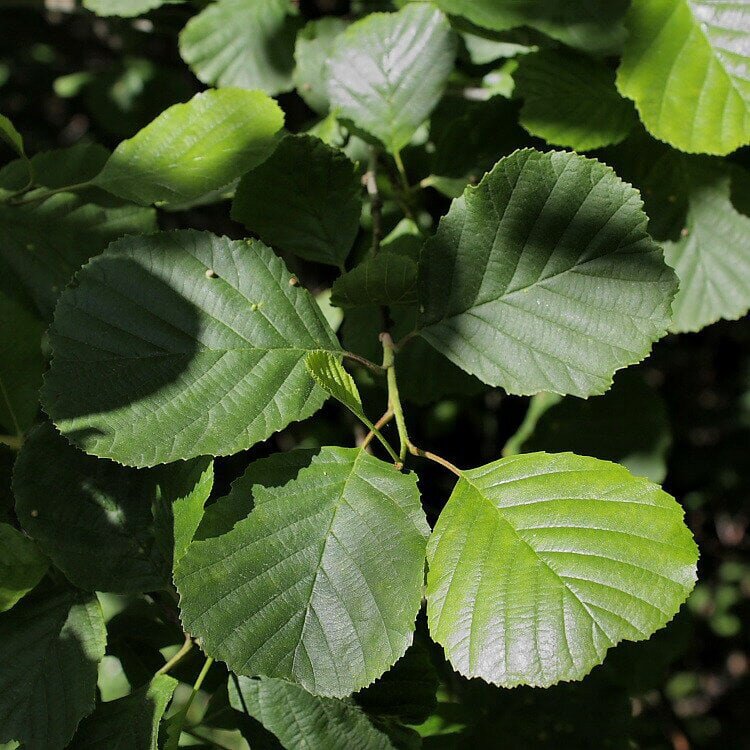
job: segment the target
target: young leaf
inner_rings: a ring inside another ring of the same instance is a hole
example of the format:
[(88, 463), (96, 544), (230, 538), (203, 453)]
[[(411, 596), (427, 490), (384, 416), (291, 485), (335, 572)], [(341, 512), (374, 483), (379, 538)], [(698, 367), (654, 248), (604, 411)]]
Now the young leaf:
[(185, 230), (121, 239), (80, 271), (75, 284), (60, 297), (51, 334), (53, 358), (43, 389), (44, 406), (64, 435), (90, 453), (136, 466), (146, 466), (204, 455), (226, 455), (246, 449), (294, 421), (312, 415), (325, 399), (306, 371), (303, 359), (310, 350), (340, 351), (339, 344), (309, 292), (297, 286), (282, 261), (258, 241), (232, 241), (208, 233)]
[(435, 527), (428, 548), (427, 607), (431, 633), (458, 672), (506, 687), (524, 684), (546, 687), (562, 680), (579, 680), (604, 659), (607, 649), (622, 640), (643, 640), (670, 621), (695, 585), (698, 550), (683, 520), (683, 511), (673, 498), (646, 480), (636, 478), (616, 464), (570, 454), (536, 453), (510, 457), (463, 473)]
[(607, 54), (617, 51), (625, 35), (621, 20), (627, 8), (627, 0), (589, 0), (585, 3), (578, 0), (526, 0), (522, 2), (515, 0), (436, 0), (436, 4), (447, 13), (462, 16), (478, 26), (497, 31), (526, 26), (532, 27), (566, 44), (592, 53)]
[(396, 153), (408, 144), (416, 130), (427, 118), (439, 100), (448, 77), (452, 71), (456, 49), (456, 40), (444, 15), (427, 4), (417, 3), (408, 5), (397, 13), (373, 14), (355, 23), (338, 37), (329, 64), (328, 92), (332, 108), (340, 117), (351, 121), (358, 127), (379, 139), (390, 152)]
[(358, 307), (373, 305), (414, 305), (417, 300), (417, 262), (411, 257), (394, 252), (384, 251), (366, 260), (334, 281), (331, 300), (332, 304), (345, 308)]
[(297, 12), (290, 0), (264, 0), (260, 2), (248, 2), (244, 0), (218, 0), (193, 17), (179, 35), (180, 55), (202, 82), (220, 87), (234, 86), (246, 89), (259, 89), (273, 95), (289, 90), (292, 86), (291, 76), (294, 65), (293, 53), (296, 33), (301, 24), (296, 17)]
[(553, 145), (566, 146), (579, 151), (591, 150), (618, 143), (625, 139), (636, 120), (632, 104), (617, 93), (614, 73), (605, 64), (583, 56), (551, 50), (544, 50), (522, 57), (513, 78), (516, 85), (514, 94), (525, 101), (520, 115), (520, 122), (526, 130)]
[(165, 673), (156, 676), (146, 685), (119, 699), (99, 704), (94, 712), (82, 721), (70, 746), (72, 750), (157, 750), (160, 722), (179, 682)]
[(646, 220), (639, 194), (598, 161), (563, 152), (541, 153), (527, 148), (501, 160), (477, 187), (469, 187), (442, 219), (436, 235), (427, 241), (420, 262), (420, 335), (452, 361), (488, 384), (501, 386), (511, 393), (528, 395), (541, 391), (587, 396), (606, 391), (615, 370), (644, 359), (653, 341), (665, 334), (676, 284), (673, 272), (665, 265), (660, 248), (645, 234)]
[(0, 742), (18, 741), (26, 747), (38, 750), (59, 750), (68, 745), (81, 718), (93, 711), (97, 680), (97, 664), (105, 654), (106, 632), (100, 606), (95, 596), (68, 588), (56, 590), (41, 585), (9, 611), (0, 616)]
[(242, 223), (265, 242), (282, 251), (291, 252), (307, 260), (329, 264), (342, 268), (358, 231), (362, 204), (361, 198), (362, 186), (355, 166), (342, 152), (309, 135), (285, 137), (268, 159), (243, 177), (239, 184), (232, 207), (232, 218)]
[(125, 17), (133, 17), (141, 15), (164, 5), (171, 4), (178, 4), (184, 2), (184, 0), (83, 0), (83, 6), (92, 12), (104, 17), (114, 16)]
[(633, 0), (625, 22), (629, 33), (617, 75), (617, 84), (621, 93), (634, 101), (644, 124), (654, 136), (684, 151), (714, 154), (726, 154), (750, 142), (750, 80), (746, 74), (750, 62), (750, 7), (741, 0), (717, 3), (706, 0)]
[(387, 735), (376, 728), (356, 705), (350, 702), (313, 695), (298, 686), (280, 679), (262, 678), (232, 677), (229, 683), (231, 705), (237, 710), (258, 720), (264, 727), (275, 735), (287, 750), (305, 750), (312, 748), (356, 748), (360, 750), (396, 750)]
[(226, 185), (266, 159), (275, 147), (275, 135), (283, 125), (283, 113), (276, 103), (262, 92), (236, 89), (224, 89), (201, 92), (188, 102), (170, 107), (131, 139), (121, 142), (93, 182), (98, 186), (125, 199), (144, 205), (161, 202), (188, 201)]
[(25, 157), (25, 153), (23, 139), (12, 123), (7, 117), (0, 115), (0, 138), (4, 141), (21, 157)]
[(364, 417), (364, 413), (361, 399), (355, 381), (344, 368), (339, 357), (326, 351), (315, 351), (309, 353), (306, 358), (306, 366), (311, 376), (320, 387), (347, 407), (360, 418)]
[(332, 53), (335, 40), (349, 25), (346, 20), (338, 17), (324, 17), (310, 22), (297, 34), (294, 57), (296, 65), (293, 75), (294, 84), (299, 94), (311, 108), (322, 115), (327, 115), (330, 105), (327, 88), (328, 74), (328, 60)]
[(201, 520), (203, 507), (211, 488), (212, 468), (209, 459), (196, 459), (188, 463), (177, 463), (151, 470), (137, 470), (87, 455), (70, 444), (49, 423), (34, 428), (24, 443), (15, 465), (13, 486), (16, 497), (16, 509), (20, 523), (72, 582), (83, 589), (122, 593), (151, 591), (166, 587), (171, 579), (173, 557), (180, 557)]
[(403, 474), (359, 449), (323, 448), (294, 479), (279, 487), (252, 486), (253, 511), (226, 534), (193, 543), (177, 567), (175, 579), (181, 598), (182, 621), (187, 630), (201, 639), (207, 653), (224, 661), (234, 672), (290, 679), (318, 695), (344, 696), (373, 682), (404, 653), (412, 640), (415, 617), (420, 606), (427, 525), (420, 505), (415, 476)]
[(40, 582), (48, 568), (48, 561), (34, 542), (8, 524), (0, 522), (0, 612), (4, 612), (10, 609)]

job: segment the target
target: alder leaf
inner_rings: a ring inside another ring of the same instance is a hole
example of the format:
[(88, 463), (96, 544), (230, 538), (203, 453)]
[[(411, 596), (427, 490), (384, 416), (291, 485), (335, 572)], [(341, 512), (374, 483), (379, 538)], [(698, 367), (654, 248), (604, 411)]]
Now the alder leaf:
[(592, 53), (610, 54), (618, 50), (625, 36), (621, 20), (628, 6), (627, 0), (588, 0), (584, 2), (577, 0), (507, 0), (436, 0), (436, 4), (447, 13), (462, 16), (478, 26), (497, 31), (502, 31), (528, 25), (570, 46)]
[(617, 84), (621, 93), (634, 101), (644, 125), (656, 137), (683, 151), (725, 155), (750, 141), (750, 78), (746, 72), (750, 63), (750, 6), (742, 0), (718, 3), (708, 0), (633, 0), (625, 22), (629, 33), (617, 75)]
[(509, 457), (462, 474), (436, 525), (428, 547), (427, 607), (431, 636), (444, 647), (452, 666), (463, 674), (506, 687), (524, 684), (545, 687), (563, 680), (579, 680), (604, 659), (607, 650), (622, 640), (644, 640), (672, 619), (692, 589), (696, 579), (697, 547), (683, 521), (683, 509), (656, 485), (633, 476), (623, 467), (596, 459), (568, 454), (535, 453)]
[(242, 223), (263, 241), (279, 250), (291, 252), (307, 260), (333, 265), (342, 268), (357, 234), (362, 207), (362, 185), (355, 165), (340, 151), (311, 136), (302, 135), (285, 137), (266, 161), (245, 175), (239, 183), (232, 206), (232, 218)]
[(228, 88), (199, 93), (186, 103), (173, 105), (132, 138), (122, 142), (114, 151), (93, 184), (130, 201), (143, 205), (161, 202), (186, 202), (225, 186), (266, 159), (275, 148), (275, 135), (283, 125), (283, 113), (277, 104), (263, 92)]
[(99, 704), (94, 712), (82, 721), (70, 746), (70, 750), (157, 750), (160, 722), (178, 684), (177, 680), (165, 674), (156, 676), (146, 685), (121, 698)]
[(97, 683), (97, 664), (105, 654), (106, 632), (100, 606), (95, 596), (68, 588), (54, 589), (41, 585), (9, 611), (0, 616), (0, 742), (19, 741), (23, 746), (37, 750), (59, 750), (68, 745), (80, 720), (93, 710)]
[(345, 308), (362, 307), (372, 305), (414, 305), (417, 301), (417, 263), (412, 257), (392, 251), (383, 251), (359, 264), (333, 282), (331, 300), (332, 304)]
[(514, 95), (525, 100), (520, 115), (520, 123), (530, 133), (554, 145), (570, 147), (580, 152), (618, 143), (626, 138), (636, 120), (632, 104), (620, 96), (615, 86), (615, 74), (605, 64), (584, 56), (552, 50), (544, 50), (534, 54), (523, 56), (513, 77), (515, 84)]
[(280, 679), (266, 678), (231, 677), (229, 684), (230, 704), (238, 711), (254, 718), (277, 737), (286, 750), (306, 750), (313, 748), (372, 750), (396, 750), (387, 735), (375, 727), (361, 709), (352, 702), (313, 695), (299, 686)]
[(639, 194), (602, 163), (567, 152), (541, 153), (527, 148), (501, 160), (476, 187), (469, 187), (440, 222), (436, 235), (427, 241), (420, 258), (420, 335), (457, 365), (486, 382), (522, 396), (547, 391), (584, 397), (606, 391), (616, 370), (639, 361), (647, 355), (653, 342), (666, 332), (676, 286), (674, 274), (664, 262), (661, 250), (645, 232), (647, 220)]
[(457, 42), (444, 15), (428, 4), (416, 3), (408, 5), (396, 13), (374, 13), (353, 24), (337, 38), (329, 64), (328, 93), (332, 108), (339, 117), (350, 120), (358, 127), (380, 140), (390, 152), (397, 153), (409, 142), (419, 126), (425, 121), (441, 97), (446, 82), (453, 68)]
[(102, 17), (116, 16), (129, 18), (141, 15), (167, 4), (180, 4), (185, 0), (83, 0), (83, 6), (88, 10)]
[(309, 353), (306, 358), (306, 366), (311, 376), (320, 387), (347, 407), (356, 415), (362, 418), (364, 414), (361, 398), (354, 380), (342, 365), (340, 357), (325, 351), (315, 351)]
[(206, 653), (224, 661), (235, 673), (279, 677), (297, 682), (308, 691), (321, 695), (342, 697), (371, 683), (402, 656), (411, 642), (421, 598), (425, 544), (429, 531), (419, 500), (415, 475), (399, 473), (395, 468), (358, 449), (326, 447), (321, 449), (293, 479), (281, 486), (254, 485), (251, 490), (254, 510), (225, 534), (193, 543), (176, 568), (175, 580), (181, 599), (182, 622), (186, 630), (202, 640)]
[(294, 421), (312, 415), (325, 401), (305, 369), (304, 358), (311, 349), (341, 350), (313, 297), (298, 285), (279, 258), (259, 241), (233, 241), (204, 232), (185, 230), (121, 239), (84, 267), (59, 301), (51, 334), (53, 357), (43, 388), (44, 407), (63, 434), (89, 453), (135, 466), (148, 466), (203, 455), (228, 455), (248, 448)]
[(166, 588), (171, 580), (173, 556), (180, 557), (199, 524), (211, 488), (212, 466), (209, 459), (197, 459), (148, 470), (137, 470), (87, 455), (70, 444), (48, 422), (33, 429), (25, 441), (15, 465), (13, 483), (18, 518), (23, 528), (74, 584), (82, 589), (121, 593), (144, 592)]
[(181, 57), (203, 83), (224, 87), (233, 86), (246, 89), (259, 89), (273, 95), (292, 89), (293, 56), (296, 32), (301, 25), (295, 8), (290, 0), (264, 0), (260, 2), (249, 2), (245, 0), (220, 0), (209, 5), (191, 19), (180, 34), (179, 43)]
[(297, 35), (294, 54), (296, 65), (293, 75), (294, 84), (299, 94), (310, 107), (321, 115), (326, 115), (331, 107), (327, 89), (328, 73), (328, 60), (331, 56), (336, 38), (350, 25), (345, 19), (338, 17), (324, 17), (308, 22)]
[(8, 524), (0, 522), (0, 613), (10, 609), (40, 582), (47, 571), (49, 563), (47, 559), (41, 552), (35, 542)]

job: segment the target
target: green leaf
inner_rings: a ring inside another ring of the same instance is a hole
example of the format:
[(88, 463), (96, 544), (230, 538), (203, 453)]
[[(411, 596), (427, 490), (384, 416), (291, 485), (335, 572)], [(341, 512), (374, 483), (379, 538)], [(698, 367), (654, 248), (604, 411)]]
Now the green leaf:
[(376, 728), (362, 711), (352, 702), (312, 695), (299, 686), (280, 679), (239, 677), (230, 679), (230, 702), (235, 709), (258, 720), (264, 727), (276, 735), (286, 750), (306, 750), (310, 748), (356, 748), (360, 750), (396, 750), (387, 735)]
[(93, 183), (116, 195), (142, 205), (163, 202), (189, 201), (226, 185), (266, 159), (275, 147), (275, 135), (283, 125), (283, 113), (275, 102), (262, 92), (236, 89), (207, 90), (194, 96), (188, 103), (173, 105), (132, 138), (119, 144)]
[(362, 403), (355, 381), (343, 367), (340, 356), (334, 355), (326, 351), (315, 351), (309, 353), (306, 358), (306, 366), (308, 371), (318, 385), (329, 394), (346, 406), (356, 415), (362, 418), (364, 414)]
[(549, 49), (523, 57), (513, 77), (515, 82), (515, 95), (525, 100), (520, 116), (520, 122), (531, 134), (542, 138), (550, 144), (569, 147), (579, 151), (591, 150), (618, 143), (625, 139), (636, 120), (631, 103), (621, 97), (616, 90), (614, 72), (603, 63), (584, 56)]
[(563, 680), (579, 680), (604, 659), (607, 649), (622, 640), (643, 640), (670, 621), (695, 585), (698, 550), (683, 521), (683, 509), (660, 488), (614, 464), (571, 454), (534, 453), (506, 458), (462, 474), (435, 527), (428, 548), (427, 607), (431, 636), (442, 645), (455, 670), (506, 687), (521, 685), (548, 686)]
[(4, 141), (21, 157), (25, 157), (25, 153), (23, 139), (10, 120), (5, 116), (0, 114), (0, 138)]
[(10, 609), (40, 582), (48, 568), (48, 561), (34, 542), (8, 524), (0, 522), (0, 612), (4, 612)]
[[(613, 386), (606, 394), (586, 400), (568, 397), (551, 404), (538, 417), (535, 425), (520, 447), (525, 451), (544, 451), (553, 453), (567, 450), (623, 464), (631, 473), (661, 483), (666, 475), (666, 456), (671, 443), (669, 420), (665, 405), (657, 392), (647, 385), (640, 374), (628, 370), (617, 374)], [(549, 398), (549, 394), (540, 394), (533, 399)]]
[(478, 26), (497, 31), (526, 26), (532, 27), (568, 45), (596, 54), (610, 54), (618, 50), (625, 36), (624, 30), (620, 21), (627, 8), (627, 0), (589, 0), (585, 3), (578, 0), (526, 0), (522, 2), (515, 0), (435, 0), (437, 5), (447, 13), (462, 16)]
[(266, 243), (282, 251), (291, 252), (307, 260), (329, 264), (342, 268), (358, 231), (362, 205), (362, 187), (356, 167), (342, 152), (313, 137), (303, 135), (285, 137), (266, 161), (245, 175), (239, 183), (232, 207), (232, 218), (242, 223)]
[(68, 588), (56, 590), (39, 586), (11, 610), (0, 615), (0, 702), (0, 742), (16, 740), (29, 749), (40, 750), (58, 750), (68, 745), (81, 718), (93, 710), (97, 680), (97, 664), (105, 654), (106, 633), (100, 606), (95, 596)]
[(179, 36), (180, 55), (202, 82), (220, 87), (234, 86), (246, 89), (259, 89), (273, 95), (292, 89), (293, 56), (296, 33), (301, 24), (296, 15), (297, 11), (289, 0), (264, 0), (260, 2), (249, 2), (245, 0), (220, 0), (209, 5), (200, 13), (191, 19)]
[(652, 342), (664, 334), (669, 323), (670, 305), (676, 286), (673, 272), (664, 262), (661, 250), (646, 234), (646, 217), (639, 194), (598, 161), (563, 152), (541, 153), (527, 148), (501, 160), (476, 188), (470, 186), (442, 219), (436, 235), (427, 241), (420, 261), (420, 335), (452, 361), (485, 382), (524, 396), (543, 391), (584, 396), (605, 392), (616, 370), (639, 361), (648, 354)]
[(456, 51), (456, 40), (444, 15), (427, 4), (417, 3), (408, 5), (398, 12), (389, 14), (375, 13), (355, 23), (338, 37), (329, 64), (329, 95), (332, 107), (341, 118), (353, 121), (356, 126), (379, 139), (390, 152), (397, 153), (409, 142), (419, 126), (425, 121), (441, 97), (446, 81), (452, 70)]
[(331, 300), (333, 304), (344, 308), (359, 307), (371, 305), (414, 305), (417, 300), (417, 264), (414, 258), (396, 252), (384, 251), (366, 260), (334, 281)]
[(159, 725), (179, 681), (165, 674), (155, 676), (148, 684), (119, 699), (99, 704), (94, 712), (83, 720), (68, 750), (158, 750)]
[(297, 35), (294, 55), (296, 64), (293, 76), (294, 84), (299, 94), (312, 109), (324, 116), (331, 106), (327, 89), (328, 73), (328, 60), (332, 53), (336, 37), (344, 31), (349, 24), (346, 20), (338, 17), (325, 17), (309, 22)]
[(621, 93), (634, 101), (643, 122), (654, 136), (684, 151), (714, 154), (726, 154), (750, 142), (750, 78), (746, 75), (750, 61), (750, 8), (740, 0), (717, 3), (710, 0), (633, 0), (625, 22), (629, 33), (617, 75), (617, 84)]
[(184, 2), (184, 0), (83, 0), (83, 6), (90, 11), (104, 17), (113, 16), (128, 17), (133, 17), (141, 15), (167, 4), (178, 4)]
[(303, 359), (310, 350), (339, 351), (339, 344), (309, 292), (297, 286), (281, 260), (259, 241), (236, 241), (188, 230), (121, 239), (78, 273), (76, 284), (61, 296), (51, 333), (53, 359), (42, 390), (45, 407), (63, 434), (90, 453), (136, 466), (146, 466), (204, 455), (233, 454), (267, 438), (293, 421), (309, 417), (325, 400), (306, 371)]
[[(21, 449), (15, 467), (13, 484), (19, 521), (28, 534), (38, 542), (42, 549), (76, 586), (84, 589), (123, 593), (150, 591), (165, 588), (171, 581), (173, 555), (178, 558), (188, 545), (201, 519), (203, 507), (211, 488), (212, 468), (209, 459), (196, 459), (150, 470), (137, 470), (87, 455), (70, 444), (47, 422), (33, 429)], [(92, 565), (92, 549), (97, 556)]]
[(25, 307), (10, 299), (0, 292), (0, 428), (11, 434), (22, 435), (33, 422), (39, 407), (38, 392), (41, 385), (44, 366), (44, 359), (41, 349), (41, 341), (44, 325), (37, 317), (29, 313)]
[(359, 449), (323, 448), (294, 479), (277, 488), (258, 483), (252, 487), (253, 511), (226, 534), (192, 544), (176, 569), (175, 579), (181, 598), (182, 621), (187, 630), (201, 639), (207, 653), (226, 662), (232, 672), (290, 679), (319, 695), (344, 696), (369, 684), (403, 655), (412, 640), (415, 617), (420, 606), (427, 525), (420, 505), (415, 476), (403, 474)]

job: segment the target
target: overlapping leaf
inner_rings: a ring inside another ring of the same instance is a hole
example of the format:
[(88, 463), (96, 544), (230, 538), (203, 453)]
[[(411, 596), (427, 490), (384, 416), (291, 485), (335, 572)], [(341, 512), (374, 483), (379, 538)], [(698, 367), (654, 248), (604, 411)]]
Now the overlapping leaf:
[(646, 235), (646, 219), (638, 193), (602, 163), (569, 153), (522, 150), (500, 161), (476, 188), (470, 186), (442, 219), (436, 235), (427, 242), (420, 259), (420, 299), (422, 312), (418, 321), (421, 336), (455, 363), (487, 383), (524, 396), (543, 391), (584, 396), (605, 392), (615, 370), (644, 359), (653, 341), (665, 334), (676, 284), (673, 272), (664, 262), (660, 248)]
[(25, 441), (15, 466), (13, 484), (19, 522), (74, 584), (84, 589), (124, 593), (159, 590), (171, 582), (172, 562), (184, 552), (201, 520), (205, 502), (211, 489), (212, 467), (209, 459), (196, 459), (150, 470), (137, 470), (87, 455), (71, 445), (48, 423), (34, 429)]
[(413, 305), (417, 300), (417, 262), (408, 255), (386, 251), (364, 261), (335, 281), (333, 285), (331, 301), (335, 305), (346, 308), (376, 305)]
[(13, 527), (5, 523), (0, 523), (0, 613), (9, 610), (24, 596), (38, 584), (48, 569), (48, 560), (41, 552), (36, 544)]
[(390, 152), (398, 152), (404, 147), (438, 102), (454, 62), (456, 41), (444, 15), (427, 4), (417, 3), (408, 5), (396, 14), (372, 14), (351, 26), (338, 37), (329, 64), (328, 92), (332, 109), (339, 115), (380, 140)]
[(562, 680), (578, 680), (604, 659), (607, 649), (622, 640), (642, 640), (667, 623), (675, 614), (695, 583), (698, 551), (675, 500), (647, 480), (635, 478), (620, 466), (591, 458), (565, 454), (536, 453), (506, 458), (479, 468), (463, 472), (435, 528), (428, 547), (428, 615), (432, 637), (444, 647), (453, 667), (463, 674), (507, 687), (521, 684), (547, 686)]
[(193, 543), (176, 569), (175, 580), (180, 593), (183, 624), (188, 631), (200, 637), (208, 654), (225, 661), (235, 673), (286, 678), (319, 695), (344, 696), (369, 684), (397, 660), (411, 643), (415, 618), (420, 604), (427, 527), (413, 475), (400, 474), (395, 468), (358, 449), (324, 448), (289, 482), (275, 488), (260, 483), (252, 486), (253, 511), (225, 534)]
[(750, 76), (747, 71), (750, 64), (750, 7), (741, 0), (718, 3), (711, 0), (634, 0), (628, 13), (626, 23), (629, 32), (617, 78), (618, 87), (622, 94), (633, 99), (646, 128), (656, 137), (684, 151), (714, 154), (726, 154), (750, 142)]
[(64, 293), (57, 308), (52, 332), (53, 360), (43, 391), (44, 406), (62, 432), (88, 452), (135, 466), (145, 466), (203, 455), (223, 455), (238, 452), (269, 436), (292, 421), (312, 415), (325, 399), (305, 370), (304, 358), (311, 349), (339, 350), (338, 342), (309, 293), (298, 286), (279, 258), (259, 241), (232, 241), (206, 233), (185, 231), (122, 239), (78, 273), (76, 284)]
[(93, 710), (97, 679), (97, 665), (104, 655), (106, 634), (100, 606), (95, 596), (71, 589), (57, 589), (41, 586), (22, 600), (10, 611), (0, 615), (0, 742), (19, 741), (23, 746), (37, 750), (58, 750), (68, 745), (81, 718)]

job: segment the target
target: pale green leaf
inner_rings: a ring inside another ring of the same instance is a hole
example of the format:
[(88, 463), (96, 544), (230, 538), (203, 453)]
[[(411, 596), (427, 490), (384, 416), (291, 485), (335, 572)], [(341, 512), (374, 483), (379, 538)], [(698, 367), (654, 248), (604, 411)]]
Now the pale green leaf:
[(387, 735), (374, 726), (360, 708), (351, 702), (312, 695), (299, 686), (280, 679), (239, 677), (229, 679), (231, 705), (238, 711), (254, 718), (277, 737), (286, 750), (308, 750), (312, 748), (325, 748), (329, 750), (396, 750)]
[(625, 36), (621, 20), (627, 6), (627, 0), (588, 0), (584, 2), (577, 0), (510, 0), (435, 0), (436, 4), (447, 13), (462, 16), (478, 26), (497, 31), (529, 26), (571, 46), (596, 54), (609, 54), (618, 50)]
[(30, 750), (61, 750), (70, 741), (81, 718), (93, 711), (97, 681), (97, 664), (105, 654), (106, 632), (100, 606), (95, 596), (68, 588), (56, 590), (41, 585), (9, 611), (0, 616), (0, 742), (16, 740)]
[(48, 568), (48, 561), (35, 543), (7, 523), (0, 523), (0, 612), (4, 612), (10, 609), (40, 582)]
[(339, 351), (339, 345), (313, 298), (296, 281), (269, 248), (256, 241), (236, 241), (188, 230), (121, 239), (78, 273), (76, 284), (61, 296), (51, 333), (53, 360), (42, 391), (45, 408), (63, 433), (89, 453), (138, 467), (204, 455), (227, 455), (246, 449), (294, 421), (312, 415), (325, 399), (306, 371), (303, 358), (313, 349)]
[(310, 374), (318, 385), (329, 394), (345, 405), (355, 414), (359, 416), (364, 415), (362, 403), (355, 381), (342, 365), (340, 356), (334, 355), (326, 351), (315, 351), (309, 353), (306, 358), (306, 366)]
[(717, 3), (712, 0), (633, 0), (625, 22), (629, 33), (617, 75), (617, 84), (621, 93), (634, 101), (645, 126), (656, 137), (684, 151), (717, 154), (726, 154), (750, 142), (750, 77), (747, 72), (750, 65), (750, 6), (741, 0)]
[(616, 464), (570, 454), (535, 453), (505, 458), (462, 474), (436, 525), (428, 547), (427, 609), (431, 635), (442, 645), (453, 667), (463, 674), (506, 687), (521, 685), (548, 686), (563, 680), (579, 680), (604, 659), (607, 650), (622, 640), (644, 640), (672, 619), (695, 584), (698, 552), (679, 505), (656, 485), (633, 476)]
[(26, 307), (7, 297), (0, 291), (0, 426), (6, 433), (20, 435), (32, 424), (39, 408), (38, 392), (42, 382), (44, 359), (41, 349), (41, 338), (45, 327), (41, 320), (27, 311)]
[(327, 145), (315, 137), (303, 135), (285, 137), (266, 161), (245, 175), (239, 183), (232, 207), (232, 218), (242, 223), (266, 243), (282, 251), (288, 251), (308, 260), (329, 264), (342, 268), (358, 231), (362, 204), (362, 187), (356, 167), (342, 152)]
[(202, 82), (220, 87), (234, 86), (245, 89), (258, 89), (274, 95), (292, 88), (293, 55), (296, 33), (301, 23), (296, 16), (296, 10), (290, 0), (217, 0), (191, 19), (181, 33), (179, 43), (181, 56)]
[(266, 159), (275, 147), (275, 135), (283, 125), (283, 113), (276, 103), (262, 92), (237, 89), (224, 89), (201, 92), (186, 103), (173, 105), (132, 138), (120, 143), (94, 181), (97, 186), (128, 200), (144, 205), (160, 202), (188, 201), (225, 186)]
[(332, 108), (342, 119), (351, 120), (357, 127), (378, 138), (392, 154), (398, 152), (409, 142), (419, 126), (426, 120), (442, 95), (445, 84), (452, 70), (456, 51), (456, 40), (444, 15), (426, 3), (409, 4), (399, 12), (389, 14), (375, 13), (357, 22), (338, 37), (329, 64), (328, 92)]
[(421, 597), (427, 524), (420, 505), (415, 476), (406, 474), (358, 449), (324, 448), (293, 479), (276, 488), (259, 483), (251, 487), (254, 509), (226, 534), (193, 543), (177, 567), (174, 577), (181, 597), (182, 622), (187, 630), (201, 639), (207, 653), (226, 662), (235, 673), (279, 677), (297, 682), (307, 690), (321, 695), (344, 696), (369, 684), (402, 656), (411, 642)]
[(332, 286), (332, 303), (343, 308), (359, 307), (371, 305), (413, 305), (417, 300), (417, 263), (411, 256), (391, 251), (384, 251), (366, 260), (337, 279)]
[(337, 17), (325, 17), (309, 22), (297, 35), (294, 55), (296, 64), (293, 76), (294, 84), (299, 94), (312, 109), (321, 114), (326, 114), (330, 107), (330, 103), (327, 90), (328, 72), (328, 60), (332, 53), (335, 40), (349, 25), (345, 19)]
[(184, 0), (83, 0), (83, 6), (92, 12), (104, 17), (114, 16), (125, 17), (135, 17), (143, 14), (167, 4), (178, 4), (184, 2)]
[(639, 194), (603, 164), (568, 152), (541, 153), (528, 148), (501, 160), (477, 187), (469, 187), (441, 221), (436, 235), (427, 241), (420, 260), (420, 297), (422, 312), (418, 322), (421, 336), (456, 364), (488, 383), (523, 396), (545, 391), (583, 396), (605, 392), (616, 370), (642, 360), (669, 325), (670, 306), (676, 287), (674, 274), (664, 262), (660, 248), (646, 235), (646, 219)]
[(579, 151), (591, 150), (618, 143), (625, 139), (636, 120), (632, 104), (620, 96), (615, 86), (615, 74), (605, 64), (580, 55), (550, 50), (543, 51), (523, 57), (513, 77), (515, 82), (515, 95), (523, 99), (524, 104), (520, 114), (520, 122), (526, 130), (553, 145), (566, 146)]
[(212, 467), (207, 458), (146, 470), (137, 470), (88, 455), (72, 446), (47, 423), (35, 428), (26, 439), (16, 462), (13, 483), (18, 518), (25, 531), (38, 542), (42, 549), (75, 585), (83, 589), (123, 593), (151, 591), (167, 587), (171, 580), (173, 556), (179, 557), (190, 542), (202, 516), (203, 506), (211, 489)]
[(68, 750), (158, 750), (159, 725), (178, 682), (167, 674), (156, 676), (147, 684), (126, 696), (113, 701), (100, 703), (92, 714), (83, 720)]

